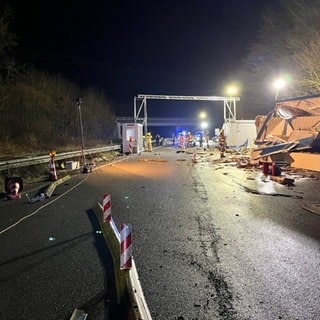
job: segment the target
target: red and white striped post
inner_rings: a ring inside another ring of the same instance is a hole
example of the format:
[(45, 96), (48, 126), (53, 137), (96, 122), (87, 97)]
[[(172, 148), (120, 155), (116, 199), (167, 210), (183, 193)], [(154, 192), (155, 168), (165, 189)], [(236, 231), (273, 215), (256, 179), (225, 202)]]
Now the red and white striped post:
[(130, 136), (129, 139), (129, 154), (132, 154), (132, 136)]
[(107, 193), (103, 195), (103, 220), (104, 222), (109, 221), (111, 221), (111, 203), (110, 194)]
[(132, 266), (132, 226), (130, 225), (122, 224), (120, 230), (120, 235), (121, 243), (120, 248), (121, 252), (120, 257), (120, 269), (123, 270), (130, 269)]
[(50, 179), (51, 181), (55, 181), (59, 178), (57, 178), (57, 174), (54, 162), (54, 158), (56, 154), (56, 152), (54, 151), (50, 151), (49, 156), (50, 154)]

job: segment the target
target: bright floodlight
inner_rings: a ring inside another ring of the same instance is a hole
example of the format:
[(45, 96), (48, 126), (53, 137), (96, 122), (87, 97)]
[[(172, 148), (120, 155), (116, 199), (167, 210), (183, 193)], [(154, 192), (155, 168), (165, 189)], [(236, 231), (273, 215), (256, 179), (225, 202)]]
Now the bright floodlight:
[(237, 88), (232, 86), (233, 87), (228, 87), (227, 90), (227, 94), (231, 96), (235, 96), (233, 95), (237, 94), (238, 90)]
[(208, 123), (206, 122), (202, 122), (201, 124), (201, 128), (204, 129), (208, 128)]
[(275, 100), (279, 99), (278, 98), (278, 94), (280, 89), (281, 89), (285, 86), (286, 82), (281, 78), (277, 79), (276, 82), (275, 80), (273, 84), (276, 90), (275, 95)]
[(200, 119), (205, 119), (207, 116), (206, 111), (205, 113), (204, 111), (199, 114)]
[(280, 78), (281, 79), (277, 79), (274, 83), (274, 87), (277, 89), (280, 89), (284, 87), (285, 86), (285, 82), (284, 80)]

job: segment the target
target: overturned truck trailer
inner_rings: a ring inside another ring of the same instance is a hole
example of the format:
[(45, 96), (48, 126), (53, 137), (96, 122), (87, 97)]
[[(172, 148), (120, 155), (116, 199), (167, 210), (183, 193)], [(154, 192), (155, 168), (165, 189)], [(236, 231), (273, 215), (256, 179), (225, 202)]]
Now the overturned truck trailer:
[(284, 162), (292, 167), (320, 171), (320, 95), (316, 95), (296, 98), (288, 100), (282, 100), (276, 102), (272, 111), (265, 116), (257, 116), (255, 121), (257, 132), (257, 136), (254, 142), (255, 146), (252, 151), (251, 158), (265, 161)]

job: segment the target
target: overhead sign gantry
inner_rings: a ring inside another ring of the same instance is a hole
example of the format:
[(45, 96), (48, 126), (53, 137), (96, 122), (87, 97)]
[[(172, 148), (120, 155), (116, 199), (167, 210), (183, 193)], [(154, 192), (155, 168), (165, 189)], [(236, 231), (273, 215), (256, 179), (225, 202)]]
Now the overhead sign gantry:
[(209, 96), (192, 96), (170, 95), (158, 95), (144, 94), (140, 94), (136, 97), (134, 97), (134, 122), (143, 124), (145, 135), (147, 132), (147, 120), (148, 116), (147, 107), (147, 100), (177, 100), (200, 101), (223, 101), (224, 109), (224, 121), (225, 123), (236, 120), (236, 101), (239, 101), (241, 99), (238, 97), (231, 97)]

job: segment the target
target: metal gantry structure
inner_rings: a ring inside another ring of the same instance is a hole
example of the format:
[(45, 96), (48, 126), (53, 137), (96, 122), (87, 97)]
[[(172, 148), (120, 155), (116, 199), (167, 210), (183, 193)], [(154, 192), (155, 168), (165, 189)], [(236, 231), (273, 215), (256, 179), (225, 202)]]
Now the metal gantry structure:
[(148, 121), (147, 100), (174, 100), (197, 101), (222, 101), (224, 108), (224, 121), (225, 123), (237, 120), (236, 119), (236, 102), (241, 99), (238, 97), (207, 96), (193, 96), (171, 95), (160, 95), (144, 94), (140, 94), (134, 98), (134, 122), (143, 124), (144, 129), (144, 133), (147, 134)]

